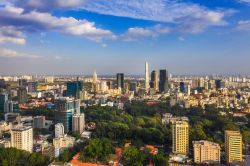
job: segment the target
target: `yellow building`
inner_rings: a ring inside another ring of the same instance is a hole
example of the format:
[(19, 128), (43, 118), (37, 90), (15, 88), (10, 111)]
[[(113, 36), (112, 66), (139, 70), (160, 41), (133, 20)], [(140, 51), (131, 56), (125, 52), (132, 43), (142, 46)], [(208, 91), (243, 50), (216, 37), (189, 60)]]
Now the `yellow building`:
[(175, 154), (179, 154), (188, 155), (189, 149), (189, 125), (187, 121), (174, 121), (172, 124), (172, 152)]
[(238, 131), (234, 131), (226, 130), (225, 133), (225, 145), (226, 159), (227, 163), (241, 162), (242, 160), (242, 136), (240, 132)]
[(75, 142), (75, 138), (73, 137), (72, 137), (66, 135), (58, 138), (54, 138), (53, 140), (53, 144), (55, 148), (66, 148), (73, 147), (73, 146)]
[(19, 127), (11, 130), (11, 146), (18, 149), (25, 150), (31, 152), (33, 151), (33, 128), (29, 126), (30, 127)]
[(211, 164), (220, 163), (220, 148), (219, 144), (212, 142), (202, 140), (200, 141), (193, 141), (194, 160), (195, 163), (200, 164)]

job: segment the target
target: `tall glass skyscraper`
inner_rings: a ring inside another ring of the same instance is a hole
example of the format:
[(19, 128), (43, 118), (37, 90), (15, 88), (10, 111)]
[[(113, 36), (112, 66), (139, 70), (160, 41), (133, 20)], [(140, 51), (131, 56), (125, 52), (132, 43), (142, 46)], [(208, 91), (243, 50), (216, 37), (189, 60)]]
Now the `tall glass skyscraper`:
[(79, 99), (79, 94), (81, 90), (82, 92), (83, 88), (83, 82), (79, 81), (75, 81), (71, 82), (67, 82), (67, 88), (66, 95), (69, 97), (74, 97), (75, 99)]
[(160, 76), (159, 80), (160, 78), (159, 85), (159, 91), (162, 92), (167, 92), (168, 90), (168, 74), (167, 70), (163, 69), (164, 70), (160, 70)]
[(117, 89), (121, 88), (122, 90), (124, 87), (124, 74), (122, 73), (118, 73), (117, 76)]
[(56, 99), (54, 103), (55, 105), (55, 123), (62, 123), (64, 126), (65, 133), (72, 131), (72, 117), (74, 113), (80, 113), (80, 104), (79, 100), (75, 100), (74, 98), (64, 97), (65, 98), (60, 98)]

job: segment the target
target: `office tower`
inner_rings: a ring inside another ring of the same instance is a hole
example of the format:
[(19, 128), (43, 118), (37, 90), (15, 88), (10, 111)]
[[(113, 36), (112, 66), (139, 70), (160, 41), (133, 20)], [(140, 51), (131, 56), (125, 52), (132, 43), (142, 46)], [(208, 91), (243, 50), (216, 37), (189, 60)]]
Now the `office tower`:
[(191, 85), (189, 83), (187, 86), (187, 94), (190, 95), (191, 93)]
[(93, 92), (97, 92), (98, 90), (98, 80), (96, 71), (94, 71), (93, 75), (92, 86), (92, 90)]
[(69, 97), (74, 97), (75, 99), (79, 99), (80, 95), (79, 92), (83, 90), (83, 82), (79, 81), (74, 81), (72, 82), (67, 82), (67, 88), (66, 95)]
[(137, 90), (137, 82), (130, 82), (129, 85), (129, 90), (132, 91), (136, 92)]
[(168, 92), (168, 72), (165, 70), (160, 70), (160, 76), (159, 81), (160, 79), (159, 84), (159, 91), (162, 92)]
[(106, 92), (108, 89), (107, 82), (105, 81), (101, 81), (100, 84), (100, 89), (102, 92)]
[(64, 125), (62, 123), (59, 123), (55, 124), (55, 138), (58, 138), (63, 136), (64, 134)]
[(72, 124), (72, 130), (73, 132), (77, 132), (81, 134), (84, 130), (85, 128), (85, 118), (83, 113), (79, 114), (75, 114), (73, 115)]
[(30, 126), (26, 127), (22, 126), (23, 127), (18, 127), (11, 130), (11, 146), (18, 149), (25, 150), (29, 152), (32, 152), (33, 150), (33, 128)]
[(124, 89), (124, 74), (122, 73), (117, 73), (117, 89), (120, 89), (118, 88), (123, 89)]
[(189, 151), (189, 125), (187, 121), (183, 121), (177, 120), (178, 121), (173, 121), (172, 126), (172, 152), (175, 154), (179, 154), (188, 155)]
[(4, 92), (0, 93), (0, 112), (4, 112), (5, 103), (8, 101), (8, 94)]
[(204, 88), (205, 84), (204, 78), (202, 77), (200, 78), (199, 79), (198, 85), (200, 88)]
[(149, 90), (149, 77), (148, 66), (148, 62), (145, 62), (145, 89), (147, 93)]
[(38, 83), (36, 82), (30, 82), (26, 83), (28, 84), (28, 93), (33, 93), (37, 91), (37, 89)]
[(180, 92), (185, 93), (185, 83), (184, 82), (180, 82)]
[(21, 87), (26, 88), (28, 84), (27, 85), (27, 80), (25, 79), (19, 79), (18, 82), (18, 86)]
[(80, 101), (73, 98), (65, 97), (61, 98), (59, 98), (54, 101), (55, 107), (55, 123), (61, 123), (64, 125), (64, 129), (65, 133), (72, 131), (72, 115), (75, 113), (79, 113), (80, 111)]
[(152, 71), (151, 73), (151, 77), (150, 88), (152, 88), (156, 91), (158, 91), (159, 87), (158, 78), (158, 72), (156, 71)]
[(5, 80), (4, 79), (0, 79), (0, 88), (5, 88), (6, 86)]
[(39, 129), (44, 128), (45, 128), (45, 116), (35, 116), (37, 117), (33, 117), (33, 128), (41, 128)]
[(7, 100), (4, 105), (4, 112), (7, 113), (12, 113), (13, 111), (13, 101)]
[(28, 101), (27, 98), (27, 89), (23, 87), (20, 87), (18, 90), (17, 94), (18, 96), (18, 100), (19, 104), (20, 104), (24, 103)]
[(225, 133), (225, 145), (226, 161), (228, 164), (233, 163), (241, 162), (242, 160), (242, 136), (240, 132), (238, 131), (234, 131), (226, 130)]
[(193, 141), (193, 146), (194, 158), (194, 162), (198, 164), (216, 164), (220, 163), (220, 148), (219, 144), (212, 142), (202, 140), (200, 141)]

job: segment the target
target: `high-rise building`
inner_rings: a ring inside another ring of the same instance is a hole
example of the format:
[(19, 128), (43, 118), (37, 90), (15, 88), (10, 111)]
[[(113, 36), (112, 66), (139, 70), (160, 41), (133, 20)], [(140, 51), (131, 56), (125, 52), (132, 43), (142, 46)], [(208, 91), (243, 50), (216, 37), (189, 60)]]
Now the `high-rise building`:
[(63, 136), (64, 134), (64, 125), (62, 123), (59, 123), (55, 124), (55, 138), (58, 138)]
[(79, 113), (80, 111), (80, 101), (73, 98), (65, 97), (61, 98), (59, 98), (54, 101), (55, 107), (55, 123), (61, 123), (64, 125), (64, 129), (66, 133), (70, 131), (72, 131), (72, 115), (75, 113)]
[(189, 125), (187, 121), (181, 121), (177, 120), (172, 123), (172, 152), (175, 154), (179, 154), (188, 155), (189, 151)]
[(124, 89), (124, 74), (122, 73), (117, 73), (117, 89), (120, 89), (118, 88), (123, 89)]
[(13, 101), (7, 100), (4, 105), (4, 112), (7, 113), (12, 113), (13, 111)]
[(84, 90), (83, 89), (83, 82), (79, 81), (75, 81), (71, 82), (67, 82), (67, 88), (66, 95), (69, 97), (74, 97), (75, 99), (79, 99), (80, 95), (80, 91)]
[(4, 112), (5, 108), (5, 104), (8, 100), (8, 94), (4, 92), (3, 92), (1, 93), (0, 94), (0, 112)]
[(27, 89), (23, 87), (20, 87), (18, 90), (17, 94), (18, 98), (18, 100), (19, 104), (24, 103), (28, 102), (27, 101)]
[(226, 161), (228, 164), (240, 162), (242, 161), (242, 136), (240, 132), (239, 131), (235, 131), (227, 130), (225, 132), (225, 147), (226, 157)]
[(83, 113), (79, 114), (75, 114), (73, 115), (72, 124), (72, 130), (73, 132), (77, 132), (81, 134), (84, 130), (85, 128), (85, 117)]
[(37, 89), (38, 83), (36, 82), (29, 82), (27, 83), (28, 87), (28, 93), (32, 93), (37, 91)]
[(158, 73), (158, 72), (154, 70), (154, 71), (151, 72), (151, 77), (150, 88), (152, 88), (156, 91), (160, 90), (159, 89)]
[(149, 90), (149, 77), (148, 66), (148, 62), (145, 62), (145, 89), (147, 93)]
[(32, 152), (33, 150), (33, 128), (31, 126), (25, 127), (21, 126), (23, 127), (18, 127), (11, 130), (11, 146), (18, 149), (25, 150), (29, 152)]
[(194, 162), (198, 164), (216, 164), (220, 163), (220, 148), (219, 144), (212, 142), (202, 140), (200, 141), (193, 141), (193, 148), (194, 158)]
[(28, 84), (27, 85), (27, 80), (25, 79), (19, 79), (18, 82), (19, 87), (26, 88)]
[(129, 90), (132, 91), (136, 92), (137, 90), (137, 82), (130, 82), (129, 85)]
[(98, 80), (96, 71), (94, 71), (93, 75), (92, 86), (92, 90), (93, 92), (97, 92), (98, 90)]
[(45, 128), (45, 116), (35, 116), (37, 117), (33, 117), (33, 128)]
[(164, 70), (160, 70), (159, 86), (159, 91), (162, 92), (167, 92), (168, 90), (168, 74), (167, 70), (163, 69)]
[(185, 93), (186, 92), (185, 89), (185, 83), (184, 82), (180, 82), (180, 92)]

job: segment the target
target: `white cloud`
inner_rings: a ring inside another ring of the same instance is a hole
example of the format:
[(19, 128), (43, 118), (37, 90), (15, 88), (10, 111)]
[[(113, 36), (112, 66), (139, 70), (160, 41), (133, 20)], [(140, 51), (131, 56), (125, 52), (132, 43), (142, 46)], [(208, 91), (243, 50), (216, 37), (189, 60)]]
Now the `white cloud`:
[(238, 22), (236, 29), (239, 30), (246, 31), (250, 31), (250, 20), (242, 20)]
[(153, 1), (145, 0), (91, 0), (84, 4), (81, 8), (89, 11), (98, 13), (131, 18), (139, 19), (150, 20), (158, 22), (170, 23), (178, 25), (178, 29), (181, 31), (194, 33), (202, 31), (209, 26), (217, 26), (226, 24), (224, 17), (232, 13), (232, 11), (218, 10), (211, 10), (197, 4), (191, 3), (186, 3), (181, 1), (175, 0), (151, 0)]
[(24, 53), (19, 53), (13, 50), (2, 48), (0, 48), (0, 57), (9, 58), (39, 58), (40, 56), (30, 54)]
[(8, 43), (12, 43), (22, 45), (26, 43), (25, 38), (22, 32), (16, 28), (12, 26), (3, 26), (5, 27), (0, 27), (0, 44)]
[(250, 0), (238, 0), (241, 2), (246, 3), (250, 3)]
[(26, 10), (30, 11), (36, 9), (34, 10), (41, 11), (49, 11), (55, 9), (64, 9), (77, 8), (84, 4), (85, 2), (85, 0), (16, 0), (14, 1), (15, 5), (16, 5), (25, 9)]
[(53, 16), (49, 13), (43, 13), (35, 11), (28, 12), (24, 12), (23, 8), (19, 8), (11, 6), (7, 6), (0, 8), (0, 26), (14, 26), (19, 28), (25, 31), (53, 31), (60, 32), (65, 34), (79, 36), (83, 36), (89, 39), (94, 40), (99, 42), (104, 38), (115, 38), (115, 36), (112, 32), (108, 30), (104, 30), (96, 27), (94, 22), (90, 22), (86, 20), (78, 20), (72, 17), (57, 17)]
[(181, 41), (185, 41), (185, 38), (181, 36), (177, 38), (179, 39), (177, 40)]
[(156, 26), (148, 28), (136, 27), (129, 28), (125, 34), (121, 35), (121, 39), (127, 41), (136, 41), (136, 40), (148, 37), (157, 37), (159, 35), (167, 34), (171, 31), (170, 30), (169, 28), (163, 27), (160, 25), (156, 25)]

